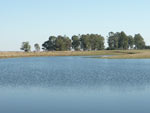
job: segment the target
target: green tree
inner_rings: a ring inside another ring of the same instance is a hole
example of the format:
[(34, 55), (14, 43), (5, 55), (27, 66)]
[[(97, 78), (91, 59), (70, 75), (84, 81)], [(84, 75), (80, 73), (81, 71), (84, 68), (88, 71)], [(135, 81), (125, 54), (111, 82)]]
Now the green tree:
[(121, 49), (128, 49), (129, 48), (129, 44), (128, 40), (129, 40), (127, 35), (122, 31), (123, 32), (115, 32), (117, 33), (110, 32), (108, 38), (108, 42), (109, 48), (110, 50)]
[(84, 51), (91, 50), (90, 36), (89, 34), (85, 35), (81, 35), (80, 42), (81, 40), (81, 47)]
[(71, 39), (69, 37), (65, 36), (64, 35), (65, 47), (67, 51), (71, 50), (72, 44)]
[(140, 34), (136, 34), (134, 37), (135, 49), (144, 49), (145, 47), (145, 43), (144, 39)]
[(81, 35), (80, 42), (81, 40), (81, 48), (84, 50), (100, 50), (104, 49), (104, 37), (100, 36), (102, 35), (94, 34), (88, 34), (84, 35)]
[(42, 44), (43, 48), (43, 50), (52, 51), (56, 50), (56, 43), (55, 45), (56, 39), (58, 37), (52, 36), (50, 36), (48, 41), (47, 41)]
[(49, 41), (50, 40), (46, 41), (42, 44), (42, 49), (45, 51), (50, 51), (49, 48)]
[(134, 38), (130, 35), (129, 37), (128, 35), (128, 40), (129, 48), (132, 49), (133, 49), (134, 43)]
[(63, 36), (58, 36), (55, 43), (56, 45), (56, 50), (59, 51), (67, 51), (71, 49), (71, 39), (70, 41), (69, 37)]
[(104, 37), (100, 35), (95, 35), (98, 37), (96, 41), (97, 42), (96, 45), (96, 49), (98, 50), (102, 50), (106, 47), (104, 45), (105, 41), (104, 43), (105, 40)]
[(37, 42), (35, 45), (34, 43), (35, 51), (38, 52), (40, 51), (40, 46)]
[(150, 49), (150, 46), (145, 46), (145, 49)]
[(42, 44), (44, 50), (49, 51), (67, 51), (71, 49), (71, 39), (70, 41), (69, 37), (65, 36), (60, 36), (54, 37), (56, 36), (50, 36), (48, 41), (47, 41)]
[(104, 49), (104, 37), (100, 36), (102, 35), (95, 34), (91, 34), (90, 37), (90, 44), (91, 48), (90, 46), (91, 50), (100, 50)]
[(110, 32), (108, 37), (108, 41), (109, 49), (111, 50), (118, 49), (118, 45), (119, 41), (118, 43), (120, 33), (117, 32), (117, 33)]
[(90, 36), (90, 44), (91, 48), (90, 46), (91, 50), (95, 50), (99, 48), (98, 47), (99, 41), (98, 43), (99, 39), (98, 38), (100, 37), (96, 36), (98, 35), (92, 34)]
[(29, 43), (30, 42), (22, 42), (21, 48), (20, 49), (26, 52), (30, 52), (31, 51), (31, 47)]
[(73, 37), (72, 35), (72, 48), (77, 51), (80, 50), (80, 41), (79, 36), (74, 35)]
[(128, 49), (129, 45), (128, 47), (128, 38), (126, 34), (122, 31), (120, 34), (118, 44), (118, 48), (121, 49)]

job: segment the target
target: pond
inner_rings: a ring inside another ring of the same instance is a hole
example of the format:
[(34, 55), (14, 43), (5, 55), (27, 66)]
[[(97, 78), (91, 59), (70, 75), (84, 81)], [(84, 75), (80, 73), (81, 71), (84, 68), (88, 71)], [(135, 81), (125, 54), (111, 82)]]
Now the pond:
[(150, 60), (146, 59), (100, 59), (87, 57), (87, 58), (80, 56), (68, 56), (66, 57), (43, 57), (21, 58), (4, 59), (0, 59), (0, 113), (150, 113)]

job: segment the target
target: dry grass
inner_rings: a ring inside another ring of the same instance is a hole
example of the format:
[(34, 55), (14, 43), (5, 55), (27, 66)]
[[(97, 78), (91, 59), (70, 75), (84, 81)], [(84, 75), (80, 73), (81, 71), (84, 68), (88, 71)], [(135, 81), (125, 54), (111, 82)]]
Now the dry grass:
[(104, 54), (110, 55), (113, 53), (109, 51), (54, 51), (52, 52), (31, 52), (27, 53), (23, 52), (0, 52), (0, 58), (6, 58), (21, 57), (32, 57), (47, 56), (81, 56), (96, 55), (106, 55)]
[(150, 59), (150, 50), (131, 50), (123, 51), (124, 50), (118, 52), (122, 52), (123, 54), (113, 56), (109, 57), (106, 58), (111, 59)]
[(101, 51), (73, 51), (75, 52), (71, 51), (62, 51), (46, 52), (31, 52), (27, 53), (23, 52), (0, 52), (0, 58), (7, 58), (22, 57), (32, 57), (47, 56), (86, 56), (101, 55), (116, 55), (114, 56), (108, 57), (106, 58), (113, 59), (134, 59), (139, 58), (137, 59), (144, 58), (150, 58), (150, 50), (116, 50), (112, 51), (107, 50), (103, 50)]

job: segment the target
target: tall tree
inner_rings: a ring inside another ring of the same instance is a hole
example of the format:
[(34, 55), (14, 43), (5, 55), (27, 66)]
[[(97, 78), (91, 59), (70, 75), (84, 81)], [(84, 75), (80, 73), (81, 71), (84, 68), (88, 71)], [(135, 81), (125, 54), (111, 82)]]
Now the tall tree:
[(70, 41), (69, 37), (65, 36), (60, 36), (54, 37), (56, 36), (50, 36), (48, 41), (47, 41), (42, 44), (44, 50), (49, 51), (67, 51), (71, 49), (71, 39)]
[(98, 45), (99, 41), (98, 43), (99, 40), (98, 38), (99, 38), (97, 35), (93, 34), (91, 34), (90, 37), (89, 41), (90, 39), (90, 44), (91, 48), (90, 46), (91, 50), (96, 50), (98, 47), (97, 43)]
[(118, 49), (118, 45), (119, 35), (120, 35), (117, 31), (117, 33), (110, 32), (108, 37), (108, 41), (109, 49), (111, 50)]
[(63, 36), (58, 36), (56, 39), (55, 45), (56, 43), (55, 47), (56, 45), (56, 50), (59, 51), (67, 51), (71, 49), (71, 39), (70, 41), (69, 37)]
[(72, 44), (71, 39), (69, 37), (65, 36), (64, 35), (65, 46), (67, 51), (71, 50)]
[(88, 34), (84, 35), (81, 35), (80, 42), (81, 40), (81, 48), (84, 50), (100, 50), (104, 49), (104, 37), (100, 36), (102, 35), (94, 34)]
[(50, 36), (48, 41), (44, 42), (42, 45), (44, 50), (51, 51), (52, 51), (56, 50), (56, 46), (55, 48), (56, 44), (55, 46), (56, 38), (58, 38), (54, 36)]
[(72, 48), (77, 51), (78, 50), (80, 50), (79, 46), (80, 48), (80, 41), (79, 36), (74, 35), (73, 37), (72, 35)]
[(102, 35), (95, 34), (91, 34), (90, 37), (90, 44), (91, 48), (90, 46), (91, 50), (100, 50), (104, 49), (104, 37), (100, 36)]
[(129, 37), (128, 35), (128, 40), (129, 48), (132, 49), (133, 49), (134, 43), (134, 38), (130, 35)]
[(122, 31), (123, 32), (115, 32), (117, 33), (110, 32), (108, 38), (108, 42), (109, 48), (110, 50), (121, 49), (128, 49), (129, 48), (129, 44), (128, 40), (129, 40), (127, 35)]
[(119, 41), (118, 46), (118, 48), (121, 49), (128, 49), (129, 45), (128, 47), (128, 38), (126, 34), (122, 31), (120, 34), (119, 39), (118, 43)]
[(84, 51), (89, 50), (91, 50), (90, 39), (90, 35), (88, 34), (86, 35), (81, 35), (80, 42), (81, 40), (81, 47)]
[(144, 39), (140, 34), (136, 34), (134, 37), (135, 47), (137, 49), (144, 49), (145, 47), (145, 43)]
[(96, 43), (97, 41), (96, 46), (96, 50), (102, 50), (106, 47), (104, 45), (105, 41), (104, 43), (105, 40), (103, 36), (99, 35), (96, 36), (98, 37)]
[(26, 52), (30, 52), (31, 51), (31, 47), (29, 43), (30, 42), (22, 42), (21, 48), (20, 49)]

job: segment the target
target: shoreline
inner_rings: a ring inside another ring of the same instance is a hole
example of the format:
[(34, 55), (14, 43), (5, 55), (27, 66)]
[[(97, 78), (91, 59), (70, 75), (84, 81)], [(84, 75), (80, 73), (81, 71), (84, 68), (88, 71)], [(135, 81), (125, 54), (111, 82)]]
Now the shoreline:
[(112, 55), (114, 56), (106, 57), (97, 57), (95, 58), (108, 59), (150, 59), (150, 50), (103, 50), (99, 51), (59, 51), (43, 52), (27, 52), (29, 53), (21, 52), (0, 52), (0, 59), (12, 58), (29, 57), (34, 57), (51, 56), (87, 56), (104, 55)]

